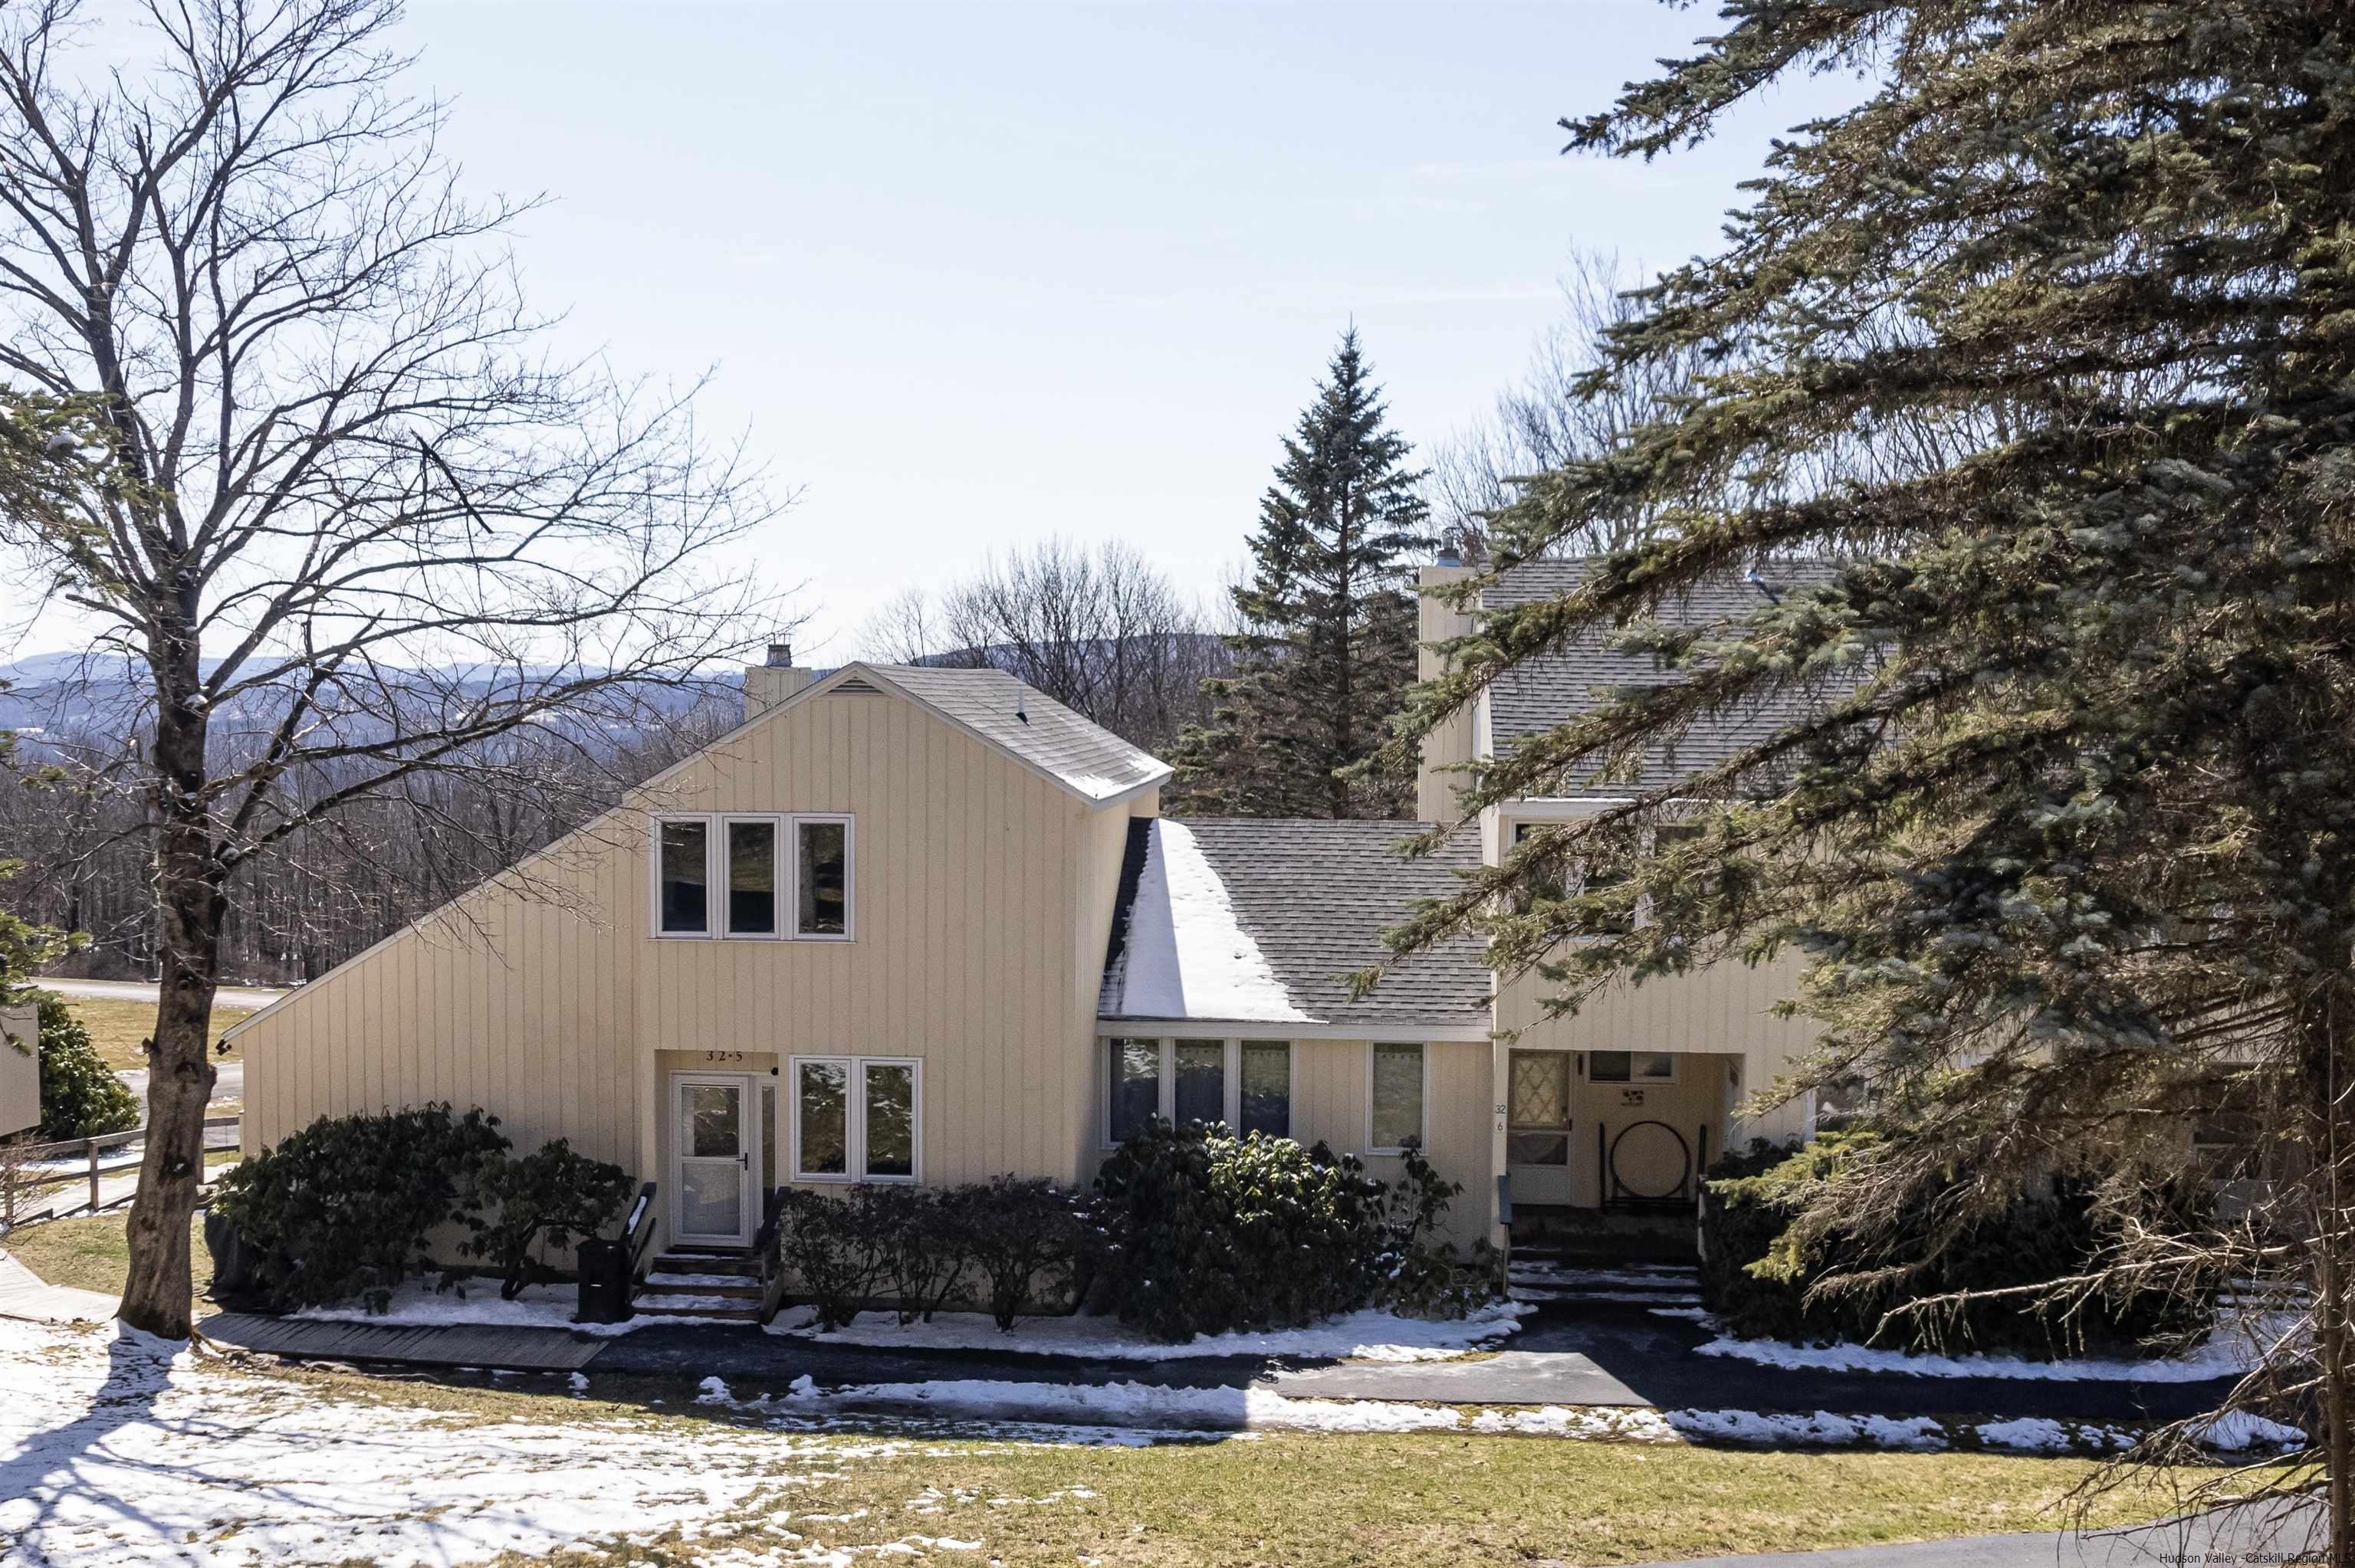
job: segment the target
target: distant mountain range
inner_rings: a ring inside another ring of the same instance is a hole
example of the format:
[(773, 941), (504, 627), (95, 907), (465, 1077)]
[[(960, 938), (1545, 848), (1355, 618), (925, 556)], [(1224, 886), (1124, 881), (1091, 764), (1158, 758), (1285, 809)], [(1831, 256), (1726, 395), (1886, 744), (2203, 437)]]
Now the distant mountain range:
[[(16, 733), (21, 746), (34, 752), (77, 739), (118, 739), (143, 726), (153, 692), (145, 668), (123, 654), (45, 653), (0, 665), (0, 729)], [(676, 717), (706, 702), (741, 701), (741, 673), (716, 673), (694, 688), (649, 682), (627, 683), (601, 697), (601, 712), (567, 720), (565, 727), (586, 737), (601, 734), (621, 739), (658, 716)], [(413, 684), (401, 697), (420, 720), (453, 701), (482, 697), (517, 679), (539, 679), (561, 673), (554, 665), (485, 672), (478, 678), (455, 665), (415, 670)], [(282, 689), (264, 686), (244, 692), (214, 712), (215, 734), (263, 730), (282, 715), (286, 698)], [(335, 720), (340, 729), (381, 735), (390, 728), (382, 718), (354, 714)], [(203, 666), (208, 674), (219, 665), (215, 660)]]

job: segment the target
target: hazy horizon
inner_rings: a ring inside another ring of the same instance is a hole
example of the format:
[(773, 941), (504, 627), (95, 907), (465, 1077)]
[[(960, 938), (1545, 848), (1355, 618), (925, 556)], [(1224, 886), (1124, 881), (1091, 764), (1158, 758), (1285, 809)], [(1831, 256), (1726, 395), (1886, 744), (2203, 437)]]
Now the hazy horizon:
[[(453, 100), (446, 146), (473, 191), (551, 196), (516, 230), (514, 250), (534, 303), (565, 313), (560, 348), (604, 353), (621, 371), (679, 382), (713, 370), (702, 413), (712, 429), (743, 432), (778, 489), (803, 498), (761, 538), (762, 566), (782, 583), (805, 583), (797, 646), (813, 663), (854, 658), (861, 622), (904, 587), (951, 582), (998, 550), (1049, 537), (1130, 540), (1198, 597), (1214, 593), (1237, 558), (1285, 433), (1345, 325), (1357, 323), (1401, 433), (1424, 453), (1483, 414), (1560, 309), (1556, 277), (1576, 247), (1662, 265), (1710, 246), (1768, 135), (1834, 101), (1842, 82), (1744, 111), (1717, 142), (1653, 164), (1562, 155), (1558, 117), (1586, 112), (1715, 24), (1712, 12), (1621, 0), (1550, 5), (966, 6), (427, 3), (405, 22), (416, 90)], [(90, 623), (57, 611), (0, 651), (0, 663), (79, 646)]]

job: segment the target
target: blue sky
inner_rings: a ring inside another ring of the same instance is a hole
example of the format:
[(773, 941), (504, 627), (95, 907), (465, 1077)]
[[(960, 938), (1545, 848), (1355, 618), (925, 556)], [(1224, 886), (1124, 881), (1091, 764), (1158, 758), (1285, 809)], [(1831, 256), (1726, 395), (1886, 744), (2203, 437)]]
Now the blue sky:
[(1708, 247), (1768, 136), (1819, 105), (1782, 94), (1700, 151), (1649, 165), (1560, 154), (1559, 116), (1589, 111), (1715, 23), (1713, 12), (1619, 0), (1514, 5), (576, 5), (421, 0), (405, 23), (420, 87), (455, 100), (448, 145), (475, 189), (550, 196), (515, 243), (535, 303), (567, 310), (566, 344), (605, 350), (619, 368), (681, 378), (717, 370), (704, 409), (715, 427), (745, 429), (779, 485), (803, 496), (762, 542), (766, 570), (805, 587), (804, 645), (824, 662), (853, 655), (864, 617), (909, 583), (949, 581), (997, 547), (1050, 535), (1131, 538), (1194, 590), (1213, 592), (1240, 550), (1284, 432), (1345, 324), (1356, 320), (1407, 438), (1426, 446), (1481, 413), (1558, 308), (1555, 278), (1573, 245), (1661, 263)]

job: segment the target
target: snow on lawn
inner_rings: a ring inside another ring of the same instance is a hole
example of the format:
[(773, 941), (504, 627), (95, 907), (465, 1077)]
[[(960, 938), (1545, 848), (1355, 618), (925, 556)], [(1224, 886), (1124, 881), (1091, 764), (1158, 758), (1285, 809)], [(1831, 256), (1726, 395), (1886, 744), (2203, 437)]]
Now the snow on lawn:
[(2222, 1335), (2178, 1357), (2139, 1360), (2088, 1358), (2046, 1361), (1987, 1354), (1953, 1356), (1921, 1354), (1842, 1343), (1822, 1346), (1797, 1345), (1786, 1341), (1721, 1337), (1695, 1347), (1698, 1354), (1742, 1360), (1786, 1370), (1902, 1373), (1928, 1377), (1969, 1377), (2024, 1381), (2111, 1381), (2149, 1383), (2192, 1383), (2236, 1375), (2248, 1364), (2243, 1348)]
[(388, 1326), (463, 1325), (561, 1329), (586, 1335), (611, 1337), (656, 1324), (727, 1320), (683, 1315), (656, 1317), (644, 1314), (614, 1324), (576, 1322), (577, 1287), (566, 1284), (531, 1285), (515, 1301), (501, 1300), (496, 1280), (475, 1279), (445, 1291), (437, 1291), (430, 1282), (409, 1280), (395, 1290), (385, 1313), (371, 1313), (364, 1301), (356, 1298), (326, 1306), (304, 1308), (289, 1316), (299, 1319)]
[(130, 1562), (227, 1564), (366, 1561), (385, 1564), (473, 1563), (509, 1551), (538, 1557), (570, 1542), (692, 1529), (736, 1509), (783, 1500), (783, 1489), (821, 1486), (850, 1462), (904, 1451), (905, 1444), (646, 1418), (474, 1421), (461, 1414), (389, 1405), (359, 1386), (347, 1397), (306, 1384), (230, 1372), (193, 1358), (182, 1346), (123, 1331), (0, 1321), (0, 1532), (14, 1563)]
[[(1130, 1383), (1088, 1385), (993, 1380), (943, 1380), (852, 1386), (824, 1393), (802, 1385), (780, 1403), (785, 1408), (854, 1412), (946, 1421), (1044, 1425), (1064, 1430), (1100, 1423), (1139, 1433), (1294, 1432), (1364, 1434), (1450, 1432), (1580, 1440), (1724, 1444), (1769, 1448), (1817, 1447), (1942, 1451), (1960, 1445), (2034, 1453), (2108, 1453), (2130, 1446), (2133, 1434), (2115, 1426), (2034, 1418), (1975, 1425), (1886, 1414), (1550, 1405), (1481, 1409), (1396, 1401), (1296, 1398), (1253, 1387), (1180, 1388)], [(751, 1408), (773, 1408), (764, 1397)]]
[(1520, 1329), (1519, 1318), (1531, 1309), (1516, 1302), (1494, 1302), (1458, 1320), (1423, 1320), (1372, 1308), (1341, 1315), (1310, 1328), (1199, 1336), (1181, 1344), (1158, 1341), (1109, 1316), (1023, 1319), (1012, 1331), (1000, 1331), (987, 1314), (941, 1312), (931, 1322), (900, 1323), (890, 1313), (868, 1313), (829, 1333), (818, 1332), (806, 1308), (779, 1316), (768, 1331), (838, 1344), (901, 1350), (968, 1350), (1140, 1361), (1220, 1356), (1328, 1358), (1403, 1362), (1451, 1360), (1489, 1347)]

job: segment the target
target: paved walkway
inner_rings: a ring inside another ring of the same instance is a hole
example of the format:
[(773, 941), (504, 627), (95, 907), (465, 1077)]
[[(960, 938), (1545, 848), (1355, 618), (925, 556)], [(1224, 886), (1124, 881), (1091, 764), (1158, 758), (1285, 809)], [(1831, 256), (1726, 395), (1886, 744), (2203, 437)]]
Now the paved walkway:
[(0, 1317), (58, 1323), (79, 1321), (102, 1323), (113, 1319), (120, 1302), (114, 1296), (71, 1287), (48, 1285), (6, 1252), (0, 1252)]
[[(66, 979), (37, 978), (27, 983), (64, 996), (102, 1000), (155, 1000), (158, 991), (157, 981), (119, 981)], [(286, 993), (282, 990), (253, 987), (223, 987), (217, 991), (214, 1001), (219, 1005), (255, 1010), (269, 1005)]]
[(403, 1362), (436, 1366), (527, 1371), (571, 1371), (587, 1365), (602, 1349), (601, 1341), (560, 1330), (468, 1325), (422, 1326), (357, 1324), (285, 1319), (246, 1313), (218, 1313), (196, 1325), (201, 1337), (235, 1349), (313, 1359)]
[(2326, 1523), (2319, 1508), (2303, 1505), (2254, 1505), (2204, 1519), (2175, 1520), (2132, 1531), (2083, 1535), (2041, 1533), (1974, 1537), (1930, 1542), (1792, 1553), (1747, 1554), (1684, 1561), (1660, 1568), (2158, 1568), (2159, 1564), (2322, 1563)]

